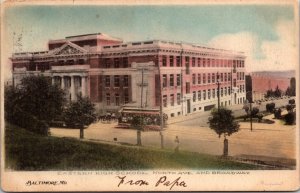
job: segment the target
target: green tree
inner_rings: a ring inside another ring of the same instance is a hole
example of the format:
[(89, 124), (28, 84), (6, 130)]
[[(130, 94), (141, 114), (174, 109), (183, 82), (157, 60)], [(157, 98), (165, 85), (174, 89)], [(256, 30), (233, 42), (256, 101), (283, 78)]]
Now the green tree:
[(84, 138), (84, 128), (88, 126), (96, 120), (95, 106), (90, 100), (88, 97), (81, 97), (79, 95), (77, 101), (71, 101), (64, 111), (64, 120), (67, 126), (72, 128), (76, 128), (80, 129), (80, 138)]
[(225, 156), (225, 158), (228, 154), (228, 139), (225, 137), (229, 136), (234, 133), (239, 131), (239, 124), (235, 121), (234, 120), (234, 116), (232, 115), (232, 111), (225, 108), (219, 108), (219, 110), (215, 109), (213, 109), (211, 113), (211, 117), (209, 119), (209, 124), (210, 128), (214, 130), (219, 136), (220, 138), (223, 134), (224, 138), (224, 143), (223, 156)]
[(137, 145), (140, 146), (142, 145), (141, 136), (141, 132), (146, 124), (145, 123), (143, 116), (133, 116), (133, 118), (131, 122), (131, 126), (137, 130)]
[(39, 120), (43, 120), (49, 123), (58, 116), (62, 113), (65, 102), (65, 93), (61, 88), (56, 85), (51, 85), (51, 79), (42, 75), (40, 76), (30, 76), (26, 77), (21, 80), (21, 84), (18, 88), (20, 96), (19, 95), (18, 106), (24, 111), (34, 116)]
[(51, 121), (61, 114), (63, 107), (65, 103), (65, 94), (62, 89), (61, 89), (55, 85), (52, 85), (49, 77), (39, 76), (27, 76), (21, 80), (21, 82), (17, 87), (9, 86), (5, 86), (5, 100), (4, 104), (5, 112), (5, 120), (9, 122), (17, 125), (31, 131), (44, 135), (48, 135), (49, 126), (48, 126)]

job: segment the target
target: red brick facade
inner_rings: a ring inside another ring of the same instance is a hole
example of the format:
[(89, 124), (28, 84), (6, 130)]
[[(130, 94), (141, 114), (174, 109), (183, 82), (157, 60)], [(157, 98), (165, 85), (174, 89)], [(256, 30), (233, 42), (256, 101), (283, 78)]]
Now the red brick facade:
[[(221, 85), (220, 93), (222, 105), (229, 105), (242, 103), (245, 99), (245, 66), (244, 62), (245, 56), (241, 53), (186, 44), (161, 41), (152, 41), (125, 43), (121, 40), (101, 34), (87, 34), (89, 35), (67, 37), (66, 39), (48, 41), (49, 51), (43, 52), (14, 54), (12, 58), (15, 79), (20, 78), (24, 74), (32, 72), (36, 74), (43, 73), (48, 76), (55, 77), (64, 88), (63, 82), (77, 84), (76, 88), (69, 87), (71, 95), (78, 94), (87, 94), (93, 102), (97, 104), (99, 109), (111, 110), (117, 110), (123, 105), (128, 103), (137, 106), (141, 105), (150, 108), (157, 108), (163, 102), (164, 110), (172, 116), (179, 115), (210, 108), (216, 105), (217, 87), (217, 76)], [(84, 89), (82, 85), (87, 85)]]

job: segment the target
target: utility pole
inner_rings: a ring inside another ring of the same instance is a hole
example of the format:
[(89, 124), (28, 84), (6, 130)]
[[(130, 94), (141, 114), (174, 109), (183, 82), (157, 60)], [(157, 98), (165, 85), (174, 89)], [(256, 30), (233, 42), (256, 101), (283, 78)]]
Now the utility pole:
[(141, 90), (141, 108), (143, 108), (143, 94), (144, 80), (144, 68), (142, 68), (142, 77)]
[(219, 113), (220, 105), (220, 85), (219, 78), (219, 74), (217, 71), (217, 91), (218, 105), (218, 111)]
[(252, 99), (250, 102), (250, 127), (252, 133)]
[(183, 92), (183, 66), (182, 62), (184, 61), (182, 59), (183, 55), (183, 51), (182, 44), (181, 42), (181, 46), (180, 59), (180, 63), (181, 71), (180, 76), (181, 92), (181, 98), (180, 96), (181, 102), (181, 111), (182, 111), (181, 115), (184, 115), (184, 107)]
[(160, 130), (159, 134), (160, 132), (161, 143), (161, 147), (163, 150), (164, 146), (164, 142), (163, 129), (164, 125), (163, 112), (163, 101), (162, 88), (161, 73), (160, 69), (160, 65), (158, 62), (158, 66), (159, 82), (159, 89), (160, 93), (159, 91), (160, 95), (159, 93), (160, 97)]

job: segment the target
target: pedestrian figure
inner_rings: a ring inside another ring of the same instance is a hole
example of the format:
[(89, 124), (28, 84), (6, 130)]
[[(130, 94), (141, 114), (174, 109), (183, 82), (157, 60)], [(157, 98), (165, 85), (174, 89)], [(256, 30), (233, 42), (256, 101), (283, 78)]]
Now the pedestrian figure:
[(175, 138), (176, 147), (175, 148), (175, 153), (178, 153), (179, 151), (179, 145), (180, 143), (179, 138), (177, 135)]

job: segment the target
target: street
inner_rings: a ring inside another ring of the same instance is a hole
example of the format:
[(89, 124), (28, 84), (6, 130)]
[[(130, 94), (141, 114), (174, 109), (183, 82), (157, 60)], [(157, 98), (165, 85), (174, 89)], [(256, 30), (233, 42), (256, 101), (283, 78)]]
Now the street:
[[(296, 125), (291, 126), (285, 125), (282, 121), (273, 119), (274, 115), (272, 114), (263, 118), (275, 121), (275, 123), (271, 124), (253, 122), (253, 132), (250, 131), (250, 122), (240, 122), (240, 131), (229, 136), (229, 155), (234, 156), (246, 155), (271, 157), (295, 159), (296, 155)], [(222, 155), (223, 147), (223, 137), (220, 138), (214, 131), (207, 126), (207, 120), (209, 112), (200, 114), (194, 114), (176, 119), (172, 119), (165, 130), (163, 131), (165, 148), (174, 149), (176, 145), (175, 140), (176, 136), (178, 136), (180, 145), (180, 150), (185, 150), (189, 151), (217, 155)], [(117, 122), (107, 123), (98, 122), (85, 129), (85, 139), (98, 142), (124, 144), (136, 144), (137, 133), (136, 130), (130, 129), (116, 129)], [(159, 132), (149, 131), (147, 132), (142, 132), (142, 145), (152, 147), (160, 147), (160, 136)], [(79, 130), (73, 129), (51, 128), (51, 135), (61, 137), (70, 137), (79, 138)], [(287, 104), (287, 100), (281, 100), (279, 104), (276, 101), (276, 106), (279, 106)], [(266, 102), (260, 105), (260, 109), (264, 110)], [(244, 110), (239, 110), (236, 106), (238, 112), (245, 114)]]

